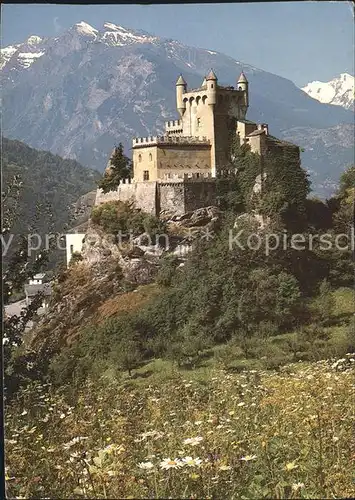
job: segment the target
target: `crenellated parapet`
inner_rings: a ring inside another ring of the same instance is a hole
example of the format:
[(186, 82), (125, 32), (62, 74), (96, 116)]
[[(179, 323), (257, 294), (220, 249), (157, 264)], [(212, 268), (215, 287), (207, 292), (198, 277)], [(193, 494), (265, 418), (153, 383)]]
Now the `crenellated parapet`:
[(165, 128), (167, 131), (172, 129), (181, 128), (182, 130), (182, 121), (180, 120), (171, 120), (166, 122), (165, 123)]
[(139, 137), (133, 139), (133, 148), (150, 146), (151, 145), (165, 145), (172, 144), (197, 145), (210, 145), (210, 140), (205, 136), (201, 137), (189, 136), (157, 136)]
[(198, 173), (177, 173), (165, 174), (163, 179), (158, 179), (157, 182), (166, 184), (173, 183), (183, 183), (187, 181), (201, 181), (201, 182), (212, 179), (212, 176), (210, 172), (200, 172)]

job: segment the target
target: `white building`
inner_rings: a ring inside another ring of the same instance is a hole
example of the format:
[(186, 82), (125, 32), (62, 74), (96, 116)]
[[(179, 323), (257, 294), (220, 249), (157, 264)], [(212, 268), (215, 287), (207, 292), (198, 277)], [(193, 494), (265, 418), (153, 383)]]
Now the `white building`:
[(83, 240), (85, 236), (85, 233), (68, 233), (64, 236), (66, 236), (66, 256), (67, 266), (69, 266), (70, 261), (74, 253), (79, 252), (77, 253), (81, 253), (82, 250)]
[(31, 285), (35, 285), (39, 284), (39, 285), (43, 284), (44, 280), (45, 280), (46, 274), (44, 273), (37, 273), (37, 274), (32, 277), (34, 278), (30, 278), (28, 284)]

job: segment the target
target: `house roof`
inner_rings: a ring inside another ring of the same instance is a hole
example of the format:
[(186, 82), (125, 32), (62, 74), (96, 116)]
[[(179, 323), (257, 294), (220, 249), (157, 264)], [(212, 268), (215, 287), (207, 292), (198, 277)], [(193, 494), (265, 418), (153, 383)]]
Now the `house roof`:
[(34, 275), (32, 279), (36, 279), (36, 280), (40, 279), (44, 279), (44, 278), (46, 275), (46, 273), (38, 273)]
[(251, 137), (260, 135), (265, 134), (265, 130), (263, 129), (261, 130), (256, 130), (247, 135), (247, 137)]
[(246, 119), (238, 119), (238, 122), (249, 124), (252, 124), (257, 125), (256, 122)]
[(290, 142), (276, 137), (271, 135), (267, 135), (268, 141), (273, 142), (278, 144), (282, 144), (287, 146), (299, 149), (299, 146), (295, 144)]

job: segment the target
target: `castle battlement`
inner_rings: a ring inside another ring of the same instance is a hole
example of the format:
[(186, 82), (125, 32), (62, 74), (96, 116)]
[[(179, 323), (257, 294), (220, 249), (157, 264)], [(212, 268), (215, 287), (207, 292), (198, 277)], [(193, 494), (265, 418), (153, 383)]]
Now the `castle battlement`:
[(205, 136), (201, 137), (191, 136), (149, 136), (147, 137), (141, 137), (133, 139), (133, 147), (144, 147), (150, 145), (157, 145), (161, 144), (165, 145), (170, 144), (187, 144), (196, 145), (194, 144), (203, 145), (210, 145), (210, 140)]
[(175, 128), (182, 128), (182, 121), (180, 120), (172, 120), (165, 122), (165, 125), (166, 129)]
[(159, 183), (164, 182), (162, 183), (167, 184), (170, 182), (172, 183), (190, 181), (200, 181), (211, 180), (212, 176), (210, 172), (200, 172), (202, 173), (197, 173), (169, 174), (165, 174), (163, 178), (162, 179), (158, 179), (157, 182)]
[(123, 184), (130, 184), (132, 183), (132, 179), (130, 178), (124, 178), (126, 179), (121, 179), (120, 183)]

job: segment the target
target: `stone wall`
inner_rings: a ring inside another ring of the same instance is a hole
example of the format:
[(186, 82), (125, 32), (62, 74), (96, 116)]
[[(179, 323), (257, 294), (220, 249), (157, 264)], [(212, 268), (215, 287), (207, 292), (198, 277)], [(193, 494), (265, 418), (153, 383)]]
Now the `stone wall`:
[(158, 215), (162, 212), (174, 214), (180, 214), (200, 208), (216, 204), (216, 183), (215, 179), (207, 178), (195, 178), (168, 182), (161, 181), (155, 182), (135, 182), (120, 185), (117, 190), (105, 194), (98, 190), (96, 198), (95, 205), (116, 200), (134, 202), (135, 207), (151, 214)]
[(182, 180), (181, 182), (171, 183), (159, 183), (159, 207), (160, 211), (166, 212), (170, 213), (181, 214), (185, 212), (185, 204), (184, 183)]
[(187, 212), (195, 210), (199, 208), (215, 205), (217, 200), (216, 193), (216, 181), (213, 179), (209, 180), (197, 181), (188, 181), (184, 182), (184, 212)]
[(97, 192), (95, 205), (111, 201), (119, 200), (125, 202), (134, 202), (136, 208), (139, 208), (148, 213), (156, 214), (157, 210), (157, 198), (156, 194), (157, 188), (157, 183), (153, 181), (151, 182), (136, 182), (121, 184), (118, 187), (115, 191), (111, 191), (105, 194), (99, 189)]

